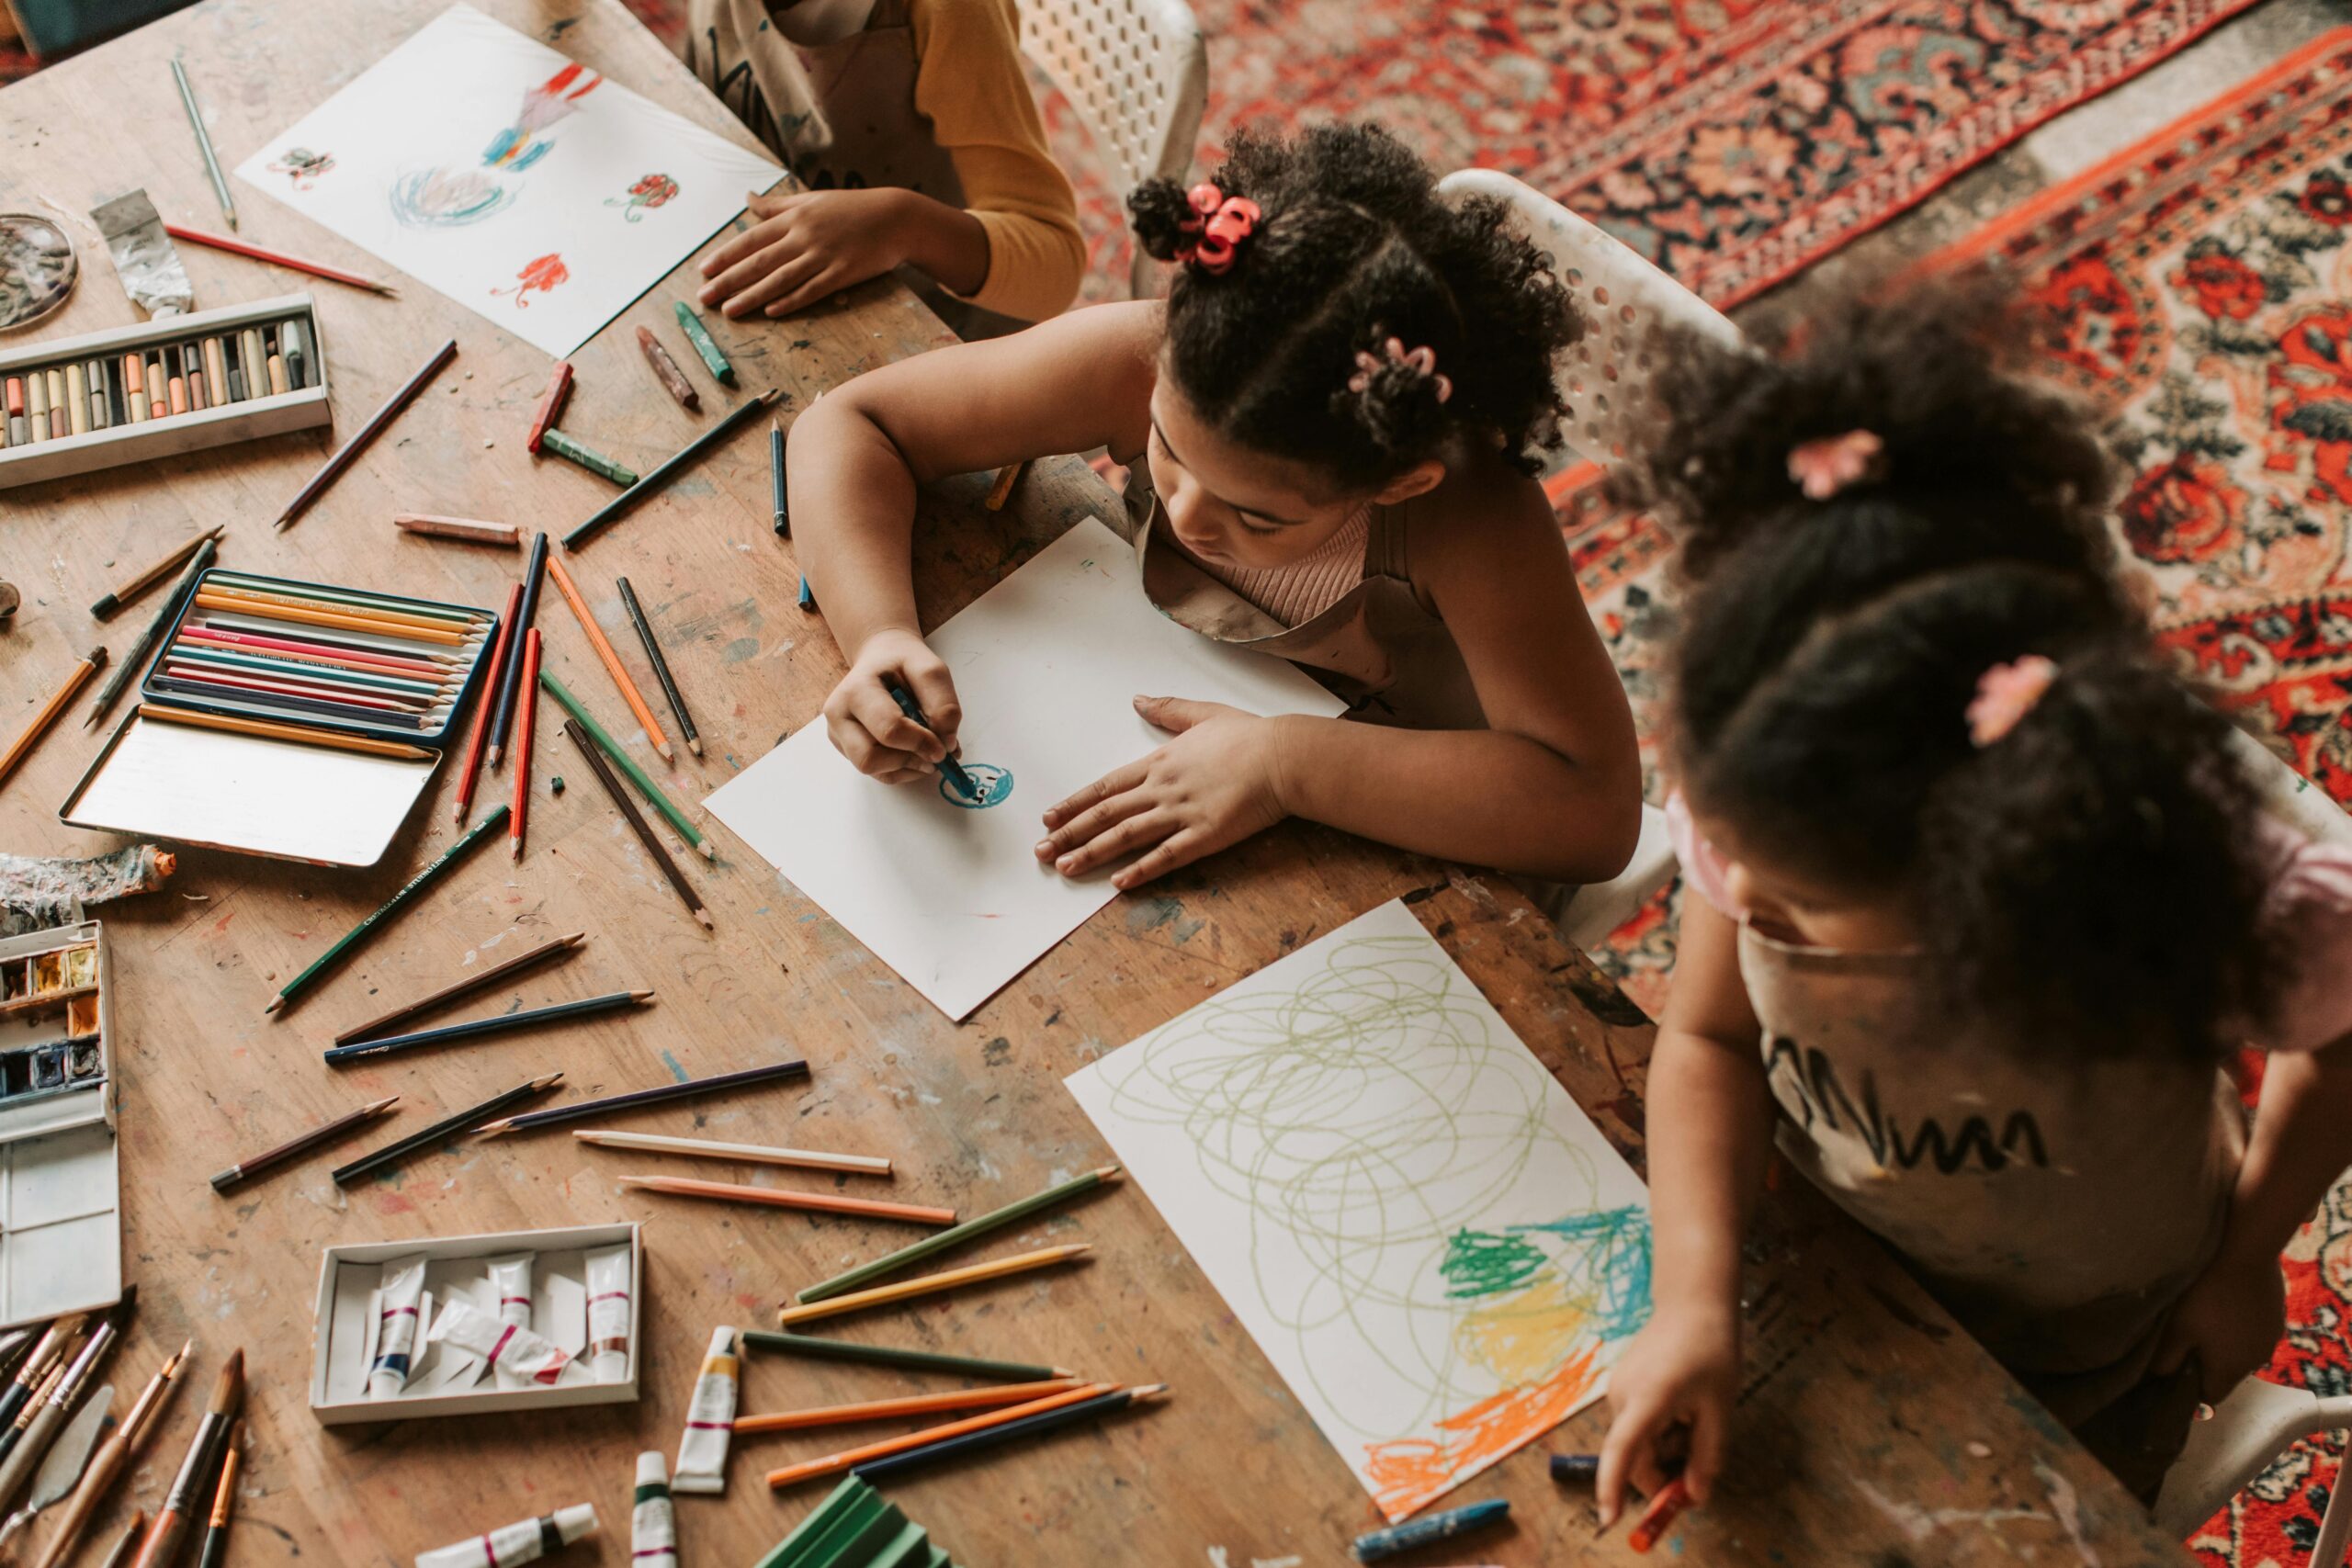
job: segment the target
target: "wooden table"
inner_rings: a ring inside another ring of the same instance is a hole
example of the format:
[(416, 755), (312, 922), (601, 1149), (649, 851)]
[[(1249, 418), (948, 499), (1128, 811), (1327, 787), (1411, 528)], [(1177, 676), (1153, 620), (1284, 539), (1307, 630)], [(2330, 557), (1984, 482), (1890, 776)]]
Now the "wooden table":
[[(605, 1092), (805, 1053), (814, 1081), (633, 1119), (634, 1127), (891, 1153), (900, 1197), (979, 1211), (1108, 1156), (1060, 1077), (1295, 947), (1400, 893), (1611, 1136), (1638, 1162), (1647, 1027), (1509, 886), (1309, 827), (1287, 826), (1108, 908), (959, 1028), (950, 1023), (721, 829), (717, 865), (685, 864), (718, 919), (715, 935), (690, 923), (547, 721), (525, 861), (484, 852), (288, 1014), (264, 1019), (273, 990), (452, 837), (447, 779), (374, 872), (338, 873), (197, 851), (166, 893), (103, 909), (118, 974), (127, 1268), (142, 1298), (115, 1382), (134, 1385), (185, 1336), (200, 1347), (190, 1387), (108, 1519), (158, 1502), (220, 1358), (248, 1348), (253, 1435), (233, 1561), (379, 1563), (572, 1501), (594, 1500), (606, 1529), (564, 1562), (625, 1563), (632, 1454), (674, 1448), (701, 1348), (715, 1323), (763, 1325), (786, 1291), (904, 1240), (891, 1226), (694, 1205), (621, 1192), (612, 1178), (643, 1162), (550, 1135), (469, 1145), (344, 1194), (313, 1159), (219, 1199), (204, 1174), (375, 1093), (405, 1096), (399, 1132), (547, 1067), (566, 1070), (571, 1093)], [(1093, 1241), (1091, 1264), (910, 1310), (844, 1320), (843, 1335), (1066, 1364), (1105, 1377), (1173, 1383), (1167, 1407), (894, 1492), (967, 1564), (1330, 1564), (1375, 1517), (1369, 1501), (1134, 1186), (1069, 1207), (1005, 1242)], [(1677, 1537), (1690, 1562), (2174, 1562), (2180, 1551), (1883, 1256), (1818, 1201), (1784, 1192), (1754, 1251), (1751, 1370), (1735, 1478)], [(452, 332), (457, 365), (294, 529), (267, 524), (332, 445), (322, 431), (0, 495), (0, 570), (26, 596), (0, 647), (6, 733), (91, 643), (127, 644), (153, 602), (99, 629), (84, 608), (107, 585), (200, 525), (225, 523), (224, 564), (495, 606), (518, 565), (513, 555), (395, 536), (392, 511), (453, 512), (561, 531), (609, 493), (586, 473), (526, 456), (522, 438), (548, 361), (420, 285), (396, 303), (320, 282), (339, 431), (347, 432)], [(618, 1219), (647, 1220), (646, 1372), (640, 1403), (566, 1413), (322, 1430), (306, 1409), (312, 1295), (322, 1246)], [(218, 216), (164, 63), (182, 51), (230, 166), (441, 8), (439, 0), (326, 6), (213, 0), (0, 93), (0, 205), (57, 204), (87, 244), (81, 289), (45, 336), (135, 321), (81, 212), (142, 184), (167, 217), (209, 226)], [(629, 575), (663, 637), (710, 753), (679, 760), (669, 786), (694, 802), (814, 716), (842, 665), (820, 622), (795, 609), (793, 551), (769, 530), (765, 443), (751, 434), (570, 560), (610, 636), (641, 671), (611, 580)], [(582, 956), (481, 1009), (650, 985), (659, 1003), (627, 1020), (334, 1074), (315, 1054), (335, 1029), (550, 933), (592, 931)], [(1075, 519), (1119, 512), (1081, 464), (1039, 464), (1001, 515), (980, 510), (985, 475), (944, 484), (926, 502), (918, 578), (927, 615), (943, 619)], [(909, 294), (886, 282), (786, 325), (718, 328), (750, 393), (775, 383), (796, 399), (947, 338)], [(685, 266), (582, 351), (567, 427), (642, 470), (697, 428), (650, 380), (629, 337), (692, 291)], [(1623, 1529), (1596, 1543), (1588, 1498), (1550, 1483), (1542, 1454), (1596, 1447), (1598, 1410), (1456, 1494), (1514, 1499), (1513, 1529), (1447, 1556), (1516, 1564), (1625, 1561)], [(724, 134), (742, 134), (615, 0), (480, 0), (494, 15)], [(739, 1440), (729, 1495), (679, 1504), (684, 1562), (744, 1564), (798, 1521), (823, 1488), (771, 1496), (759, 1472), (834, 1446), (811, 1437)], [(0, 794), (0, 844), (17, 852), (89, 853), (111, 847), (53, 817), (97, 742), (68, 722)], [(938, 1380), (752, 1356), (746, 1412), (918, 1392)], [(608, 716), (621, 710), (579, 629), (549, 593), (540, 614), (549, 667)], [(248, 236), (373, 272), (379, 265), (243, 186)], [(267, 296), (304, 280), (186, 247), (199, 307)]]

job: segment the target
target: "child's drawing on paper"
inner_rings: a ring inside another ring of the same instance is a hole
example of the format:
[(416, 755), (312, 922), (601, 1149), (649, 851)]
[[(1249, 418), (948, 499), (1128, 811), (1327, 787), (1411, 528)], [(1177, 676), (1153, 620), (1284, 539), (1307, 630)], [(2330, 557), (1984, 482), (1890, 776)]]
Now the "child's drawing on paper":
[(513, 204), (514, 188), (477, 171), (437, 167), (403, 173), (392, 185), (390, 194), (391, 210), (398, 220), (410, 228), (449, 228), (474, 224)]
[(517, 309), (528, 308), (532, 292), (547, 293), (568, 280), (570, 274), (559, 254), (551, 254), (534, 259), (515, 275), (518, 281), (513, 288), (492, 289), (493, 295), (511, 295)]
[(288, 149), (267, 166), (271, 172), (288, 175), (295, 190), (308, 190), (319, 179), (334, 169), (335, 162), (332, 153), (315, 152), (300, 146)]
[(1010, 770), (987, 763), (965, 762), (962, 766), (967, 776), (971, 781), (975, 793), (967, 795), (944, 774), (939, 781), (939, 794), (950, 803), (970, 810), (987, 809), (1002, 804), (1012, 794), (1014, 780)]
[(1415, 1512), (1597, 1398), (1609, 1365), (1648, 1314), (1651, 1246), (1645, 1195), (1637, 1178), (1408, 911), (1392, 902), (1277, 963), (1069, 1078), (1070, 1087), (1295, 1393), (1392, 1520)]
[(641, 177), (630, 186), (624, 198), (606, 198), (605, 207), (624, 207), (624, 217), (630, 222), (639, 221), (643, 211), (662, 206), (677, 195), (679, 190), (678, 183), (664, 174), (650, 174)]
[(543, 133), (579, 109), (581, 102), (601, 84), (604, 78), (573, 62), (568, 62), (548, 79), (525, 94), (514, 125), (502, 130), (493, 137), (481, 157), (483, 166), (519, 174), (539, 162), (555, 145)]

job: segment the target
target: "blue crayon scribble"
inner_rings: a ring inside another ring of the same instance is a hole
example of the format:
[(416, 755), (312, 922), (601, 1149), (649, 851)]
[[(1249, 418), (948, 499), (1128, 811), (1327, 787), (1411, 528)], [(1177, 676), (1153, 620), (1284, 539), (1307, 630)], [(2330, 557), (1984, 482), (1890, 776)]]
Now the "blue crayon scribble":
[(1015, 782), (1010, 770), (991, 764), (965, 761), (962, 766), (978, 793), (976, 796), (967, 796), (944, 773), (939, 777), (938, 789), (943, 798), (962, 808), (975, 810), (997, 807), (1010, 797)]

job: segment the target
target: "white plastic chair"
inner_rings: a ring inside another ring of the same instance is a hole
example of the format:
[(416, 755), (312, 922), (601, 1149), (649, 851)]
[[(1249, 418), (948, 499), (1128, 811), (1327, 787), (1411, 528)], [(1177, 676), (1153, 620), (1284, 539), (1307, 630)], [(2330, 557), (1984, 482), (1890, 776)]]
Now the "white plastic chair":
[[(1207, 59), (1203, 36), (1185, 0), (1020, 0), (1021, 49), (1071, 102), (1102, 160), (1114, 188), (1123, 194), (1152, 177), (1181, 179), (1190, 165), (1206, 100)], [(1130, 285), (1134, 298), (1148, 297), (1156, 275), (1154, 264), (1138, 251), (1131, 265)]]
[[(1574, 446), (1606, 469), (1628, 454), (1627, 430), (1646, 412), (1663, 331), (1690, 330), (1729, 347), (1744, 346), (1745, 338), (1726, 318), (1623, 243), (1517, 179), (1494, 170), (1456, 171), (1440, 182), (1440, 193), (1455, 201), (1475, 195), (1498, 197), (1518, 216), (1531, 240), (1553, 257), (1555, 273), (1581, 307), (1588, 321), (1586, 335), (1564, 360), (1557, 384), (1568, 412), (1563, 433)], [(1625, 871), (1611, 882), (1582, 887), (1558, 919), (1561, 931), (1579, 950), (1598, 947), (1674, 876), (1678, 864), (1660, 810), (1645, 804), (1638, 846)]]

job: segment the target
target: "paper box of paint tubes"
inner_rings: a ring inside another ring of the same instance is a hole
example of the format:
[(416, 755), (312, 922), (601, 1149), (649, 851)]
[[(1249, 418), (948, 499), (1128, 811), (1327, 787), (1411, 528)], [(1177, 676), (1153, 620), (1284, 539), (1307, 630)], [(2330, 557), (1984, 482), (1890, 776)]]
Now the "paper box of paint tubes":
[(639, 1398), (642, 1245), (639, 1224), (615, 1224), (327, 1247), (322, 1258), (310, 1405), (323, 1426), (550, 1407), (631, 1402)]

